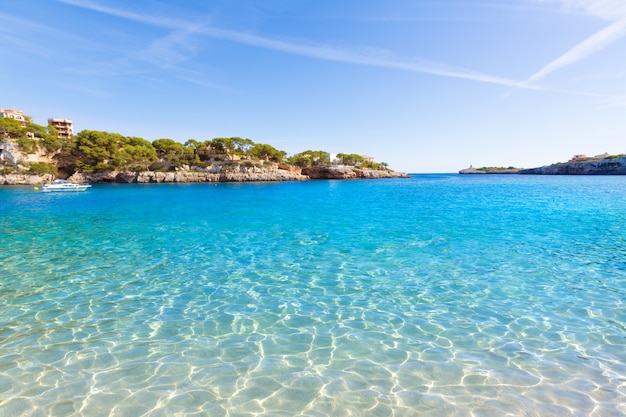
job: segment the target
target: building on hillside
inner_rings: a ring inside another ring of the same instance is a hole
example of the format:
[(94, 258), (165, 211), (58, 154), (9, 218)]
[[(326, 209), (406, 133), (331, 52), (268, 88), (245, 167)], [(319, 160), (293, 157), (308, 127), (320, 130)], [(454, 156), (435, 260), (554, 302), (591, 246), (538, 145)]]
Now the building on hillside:
[(62, 118), (48, 118), (48, 125), (54, 127), (57, 131), (57, 139), (71, 139), (73, 136), (73, 122), (70, 120)]
[(27, 127), (28, 123), (32, 121), (32, 117), (25, 114), (20, 110), (10, 109), (6, 109), (0, 108), (0, 117), (14, 119), (20, 122), (24, 128)]
[(584, 154), (575, 155), (567, 162), (571, 163), (580, 162), (585, 162), (595, 160), (601, 160), (606, 158), (610, 156), (609, 154), (605, 152), (604, 154), (596, 155), (592, 157), (588, 156)]
[(568, 161), (569, 163), (582, 162), (590, 159), (589, 158), (587, 155), (583, 154), (579, 154), (575, 155)]

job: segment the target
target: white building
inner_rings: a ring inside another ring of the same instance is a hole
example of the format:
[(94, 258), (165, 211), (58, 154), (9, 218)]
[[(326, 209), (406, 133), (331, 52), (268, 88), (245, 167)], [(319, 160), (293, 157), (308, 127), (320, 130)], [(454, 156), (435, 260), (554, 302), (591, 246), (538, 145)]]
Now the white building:
[(48, 118), (48, 125), (54, 127), (57, 131), (57, 138), (62, 139), (69, 139), (73, 137), (73, 122), (70, 120), (62, 118)]
[(10, 109), (6, 109), (0, 108), (0, 117), (6, 118), (10, 118), (19, 121), (23, 127), (27, 127), (28, 123), (32, 120), (32, 117), (24, 114), (21, 110)]

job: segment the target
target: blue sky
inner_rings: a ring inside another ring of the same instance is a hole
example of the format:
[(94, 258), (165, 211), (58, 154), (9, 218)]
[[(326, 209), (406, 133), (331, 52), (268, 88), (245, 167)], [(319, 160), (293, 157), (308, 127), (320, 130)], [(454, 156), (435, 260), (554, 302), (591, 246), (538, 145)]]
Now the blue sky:
[(235, 136), (270, 144), (292, 155), (308, 149), (372, 155), (396, 170), (415, 173), (455, 172), (470, 165), (533, 167), (566, 160), (575, 154), (626, 153), (626, 0), (262, 0), (24, 0), (5, 3), (0, 11), (0, 107), (20, 109), (33, 117), (35, 123), (46, 124), (48, 116), (73, 119), (76, 130), (101, 130), (148, 139), (171, 138), (181, 142)]

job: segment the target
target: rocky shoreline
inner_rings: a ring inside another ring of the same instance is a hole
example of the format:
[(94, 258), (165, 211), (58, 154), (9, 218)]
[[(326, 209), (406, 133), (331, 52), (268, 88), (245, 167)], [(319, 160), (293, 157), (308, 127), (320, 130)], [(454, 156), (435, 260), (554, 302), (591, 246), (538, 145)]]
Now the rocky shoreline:
[(582, 161), (552, 164), (548, 166), (526, 169), (510, 168), (512, 169), (494, 169), (486, 168), (476, 169), (472, 167), (458, 171), (461, 174), (509, 174), (532, 175), (626, 175), (626, 156), (619, 156), (587, 161)]
[[(67, 178), (70, 182), (95, 184), (102, 183), (161, 183), (246, 182), (303, 181), (318, 179), (368, 179), (391, 178), (408, 178), (408, 174), (389, 171), (352, 168), (311, 168), (302, 170), (289, 166), (278, 166), (270, 168), (216, 172), (181, 171), (165, 172), (158, 172), (146, 171), (140, 172), (118, 171), (111, 171), (90, 174), (84, 173), (76, 173)], [(38, 185), (53, 181), (56, 177), (51, 174), (34, 175), (18, 174), (5, 174), (0, 176), (0, 185)]]
[(370, 179), (393, 178), (409, 178), (408, 174), (384, 170), (379, 170), (363, 169), (347, 167), (311, 167), (302, 170), (302, 174), (310, 179)]
[(607, 158), (599, 160), (579, 162), (571, 162), (529, 169), (523, 169), (518, 173), (525, 175), (626, 175), (626, 155), (618, 158)]

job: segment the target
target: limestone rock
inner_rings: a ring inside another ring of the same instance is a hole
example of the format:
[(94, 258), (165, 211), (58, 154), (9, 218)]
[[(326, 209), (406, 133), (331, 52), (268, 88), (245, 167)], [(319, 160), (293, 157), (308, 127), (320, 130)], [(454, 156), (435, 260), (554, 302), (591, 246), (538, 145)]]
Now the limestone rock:
[(51, 174), (32, 175), (22, 174), (4, 174), (0, 176), (0, 185), (38, 185), (50, 182), (54, 180), (55, 176)]
[[(183, 170), (163, 172), (145, 171), (141, 172), (121, 171), (110, 171), (94, 173), (75, 173), (68, 178), (69, 182), (78, 183), (188, 183), (211, 182), (245, 182), (278, 181), (301, 181), (315, 179), (408, 178), (407, 174), (390, 171), (349, 168), (319, 168), (303, 170), (297, 167), (276, 164), (271, 166), (257, 167), (233, 166), (223, 165), (204, 170)], [(0, 176), (0, 184), (39, 184), (55, 180), (53, 175), (40, 176), (11, 174)]]
[(382, 170), (374, 170), (345, 167), (310, 167), (302, 170), (302, 173), (313, 179), (346, 179), (369, 178), (407, 178), (409, 174)]
[(626, 175), (626, 155), (618, 158), (611, 158), (582, 162), (573, 162), (558, 164), (536, 168), (520, 170), (520, 174), (551, 175)]

